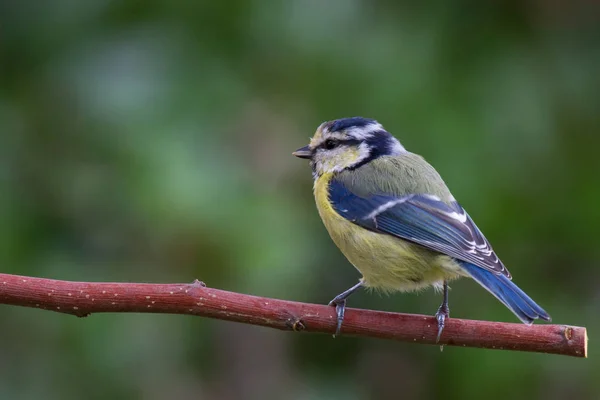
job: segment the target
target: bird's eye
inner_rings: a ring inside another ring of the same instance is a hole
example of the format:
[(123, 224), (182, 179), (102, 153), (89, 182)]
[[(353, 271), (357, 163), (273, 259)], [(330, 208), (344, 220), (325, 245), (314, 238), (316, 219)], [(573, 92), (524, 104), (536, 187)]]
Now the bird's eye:
[(326, 150), (331, 150), (336, 147), (338, 143), (337, 141), (332, 139), (329, 139), (325, 141), (324, 146)]

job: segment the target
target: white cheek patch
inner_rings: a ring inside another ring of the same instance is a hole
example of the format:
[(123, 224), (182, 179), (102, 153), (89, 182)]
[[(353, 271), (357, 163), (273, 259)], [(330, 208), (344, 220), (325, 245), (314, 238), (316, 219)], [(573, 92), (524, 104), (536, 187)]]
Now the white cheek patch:
[(369, 157), (371, 152), (369, 147), (365, 142), (356, 147), (352, 147), (343, 145), (331, 150), (327, 150), (319, 149), (316, 154), (314, 160), (316, 171), (320, 174), (331, 172), (339, 172), (345, 169), (353, 167)]
[(361, 162), (369, 157), (371, 153), (371, 150), (369, 146), (365, 143), (361, 143), (358, 147), (358, 156), (353, 165), (355, 165)]

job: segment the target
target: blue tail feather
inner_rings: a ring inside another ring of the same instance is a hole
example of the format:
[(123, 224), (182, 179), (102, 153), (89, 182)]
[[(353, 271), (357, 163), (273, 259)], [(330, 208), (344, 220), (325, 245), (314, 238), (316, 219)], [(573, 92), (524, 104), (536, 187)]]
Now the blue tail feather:
[(505, 276), (501, 274), (496, 274), (487, 270), (466, 262), (460, 263), (470, 275), (476, 281), (491, 293), (516, 315), (524, 324), (532, 324), (534, 320), (540, 318), (549, 321), (551, 320), (549, 314), (538, 305), (524, 292)]

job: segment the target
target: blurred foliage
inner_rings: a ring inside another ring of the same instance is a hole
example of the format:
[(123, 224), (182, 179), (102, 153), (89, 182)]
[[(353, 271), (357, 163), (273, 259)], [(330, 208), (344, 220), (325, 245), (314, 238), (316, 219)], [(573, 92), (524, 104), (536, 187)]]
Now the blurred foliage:
[[(359, 278), (329, 239), (314, 209), (309, 166), (291, 156), (323, 120), (359, 115), (378, 119), (411, 150), (424, 155), (439, 171), (495, 247), (521, 287), (551, 313), (555, 322), (587, 326), (591, 335), (590, 360), (531, 354), (424, 346), (352, 338), (288, 334), (255, 327), (182, 316), (138, 315), (94, 315), (84, 320), (35, 310), (1, 307), (0, 399), (160, 398), (249, 399), (545, 398), (596, 398), (600, 366), (598, 346), (600, 283), (600, 192), (598, 152), (600, 145), (600, 11), (596, 2), (485, 2), (301, 1), (55, 1), (0, 1), (0, 263), (3, 272), (75, 280), (187, 282), (199, 277), (212, 287), (324, 304)], [(513, 315), (472, 281), (455, 282), (450, 301), (453, 316), (517, 322)], [(361, 292), (351, 299), (351, 306), (433, 314), (441, 298), (430, 291), (417, 295), (380, 296)]]

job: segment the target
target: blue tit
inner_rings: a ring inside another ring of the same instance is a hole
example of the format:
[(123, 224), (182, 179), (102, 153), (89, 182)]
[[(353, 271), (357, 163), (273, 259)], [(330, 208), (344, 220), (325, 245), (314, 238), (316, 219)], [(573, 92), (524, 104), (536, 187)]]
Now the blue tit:
[(430, 286), (443, 291), (443, 301), (436, 314), (438, 342), (449, 314), (448, 299), (448, 282), (459, 277), (470, 277), (486, 289), (508, 308), (526, 325), (539, 318), (550, 321), (550, 316), (524, 292), (511, 281), (512, 277), (472, 219), (455, 199), (438, 173), (423, 157), (409, 152), (375, 120), (357, 117), (327, 121), (319, 126), (310, 144), (297, 150), (293, 155), (310, 160), (314, 179), (314, 193), (318, 211), (331, 238), (350, 262), (362, 275), (360, 282), (334, 298), (329, 304), (336, 307), (338, 335), (342, 325), (347, 298), (361, 287), (378, 289), (384, 292), (403, 291), (414, 291)]

